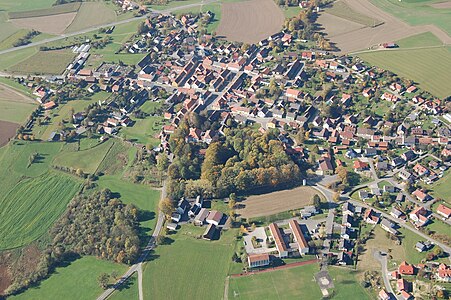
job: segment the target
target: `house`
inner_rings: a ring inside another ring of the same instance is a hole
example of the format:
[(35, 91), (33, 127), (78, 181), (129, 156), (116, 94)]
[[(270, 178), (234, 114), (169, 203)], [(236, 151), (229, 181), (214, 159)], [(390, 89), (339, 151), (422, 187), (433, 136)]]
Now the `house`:
[(426, 225), (429, 221), (428, 217), (429, 213), (424, 207), (420, 206), (417, 206), (411, 213), (410, 211), (409, 218), (416, 223), (415, 224), (415, 225), (420, 227)]
[(340, 237), (344, 239), (350, 239), (351, 237), (352, 231), (349, 227), (343, 226), (341, 228)]
[(352, 249), (354, 245), (353, 246), (352, 242), (348, 239), (341, 238), (339, 242), (338, 250), (343, 251), (348, 251)]
[(437, 213), (441, 215), (445, 218), (449, 218), (451, 215), (451, 208), (448, 207), (442, 204), (440, 204), (437, 209)]
[(365, 211), (364, 218), (365, 222), (366, 222), (370, 224), (374, 224), (374, 225), (378, 223), (380, 219), (379, 215), (372, 209), (368, 209)]
[(44, 109), (45, 110), (49, 110), (54, 108), (55, 106), (56, 108), (56, 103), (54, 101), (51, 101), (47, 102), (43, 104), (42, 105)]
[(190, 204), (189, 203), (186, 199), (182, 198), (179, 202), (177, 207), (176, 210), (180, 215), (182, 215), (190, 208)]
[(399, 172), (398, 173), (398, 177), (402, 180), (408, 182), (410, 182), (412, 179), (412, 174), (406, 170), (404, 169)]
[(252, 254), (248, 255), (248, 264), (250, 268), (255, 268), (269, 265), (270, 263), (270, 258), (269, 254), (265, 253), (261, 254)]
[(429, 172), (429, 170), (425, 167), (418, 163), (413, 167), (413, 171), (419, 176), (423, 176), (428, 174)]
[(389, 295), (385, 289), (383, 289), (379, 292), (378, 296), (379, 300), (390, 300), (391, 298), (391, 296)]
[(209, 211), (205, 208), (202, 208), (194, 219), (194, 225), (199, 226), (201, 226), (205, 224), (205, 221), (208, 215), (209, 215)]
[(359, 194), (359, 198), (364, 201), (365, 200), (369, 199), (370, 197), (371, 199), (369, 192), (364, 190), (362, 190), (358, 192)]
[(206, 219), (206, 222), (209, 224), (213, 224), (217, 226), (219, 226), (220, 223), (224, 215), (222, 214), (224, 213), (215, 210), (211, 210)]
[(289, 225), (293, 235), (294, 241), (297, 243), (298, 247), (299, 254), (303, 255), (309, 253), (309, 248), (308, 244), (300, 227), (298, 222), (295, 220), (290, 220)]
[(410, 292), (411, 290), (411, 286), (410, 282), (402, 278), (397, 280), (397, 289), (399, 292), (402, 291)]
[(364, 151), (364, 156), (369, 157), (371, 157), (377, 155), (377, 150), (374, 148), (366, 148)]
[(414, 266), (409, 264), (405, 261), (404, 261), (399, 265), (398, 270), (399, 274), (404, 275), (414, 275), (415, 270)]
[(418, 241), (415, 245), (415, 249), (419, 252), (422, 252), (427, 251), (429, 247), (424, 243), (419, 241), (419, 243)]
[(391, 160), (391, 164), (393, 167), (397, 167), (405, 163), (405, 162), (402, 158), (398, 157), (396, 157)]
[(171, 214), (171, 220), (177, 223), (180, 222), (182, 216), (180, 216), (182, 215), (176, 212), (175, 212)]
[(395, 201), (398, 203), (400, 203), (404, 201), (404, 197), (405, 197), (403, 193), (401, 192), (399, 192), (396, 197)]
[(300, 210), (301, 216), (303, 218), (308, 218), (318, 213), (317, 208), (316, 210), (315, 206), (305, 206), (304, 208)]
[(436, 276), (437, 280), (444, 282), (451, 282), (451, 267), (443, 263), (441, 263), (437, 269), (437, 271)]
[(386, 184), (388, 185), (384, 185), (383, 188), (383, 192), (388, 193), (393, 193), (397, 190), (396, 189), (393, 185)]
[(338, 264), (343, 265), (348, 265), (352, 264), (352, 254), (351, 252), (347, 252), (343, 251), (338, 254)]
[(347, 215), (354, 216), (355, 208), (353, 204), (349, 202), (345, 202), (343, 205), (342, 211), (343, 215)]
[(171, 222), (167, 224), (166, 228), (169, 230), (173, 230), (173, 231), (177, 230), (178, 226), (178, 225), (177, 223), (173, 223)]
[(214, 239), (216, 232), (216, 226), (213, 224), (209, 224), (206, 229), (203, 235), (202, 236), (203, 239), (210, 240)]
[(348, 214), (343, 214), (342, 223), (343, 226), (349, 227), (353, 227), (354, 223), (354, 221), (353, 217)]
[(425, 202), (431, 199), (432, 197), (426, 193), (419, 189), (417, 189), (411, 194), (414, 195), (419, 201), (424, 202)]
[(392, 207), (390, 214), (392, 216), (398, 219), (400, 219), (405, 218), (405, 217), (404, 213), (400, 210), (394, 207)]
[(330, 159), (326, 157), (322, 157), (319, 164), (319, 169), (317, 173), (320, 175), (332, 175), (333, 173), (333, 167), (331, 162)]
[(414, 299), (412, 295), (410, 293), (403, 290), (402, 292), (401, 290), (401, 295), (400, 295), (403, 300), (410, 300)]
[(277, 251), (278, 251), (278, 255), (280, 258), (287, 257), (288, 255), (288, 251), (286, 245), (279, 228), (277, 224), (273, 223), (272, 222), (269, 226), (270, 231), (275, 243)]
[(398, 233), (398, 232), (395, 228), (395, 224), (387, 219), (383, 219), (380, 224), (383, 229), (388, 232), (394, 235), (397, 235)]
[(366, 170), (369, 168), (369, 164), (365, 162), (359, 161), (361, 160), (356, 160), (355, 162), (354, 160), (353, 167), (355, 172), (358, 172)]

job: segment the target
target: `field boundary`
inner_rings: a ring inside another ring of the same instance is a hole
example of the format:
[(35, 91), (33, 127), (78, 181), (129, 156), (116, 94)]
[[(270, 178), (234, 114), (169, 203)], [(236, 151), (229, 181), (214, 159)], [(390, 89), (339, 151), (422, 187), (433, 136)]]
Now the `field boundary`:
[(260, 271), (254, 271), (245, 273), (237, 274), (233, 274), (229, 276), (235, 278), (257, 275), (262, 273), (266, 273), (280, 270), (284, 269), (288, 269), (311, 264), (317, 263), (321, 260), (317, 259), (312, 259), (310, 260), (292, 263), (280, 266), (264, 269)]

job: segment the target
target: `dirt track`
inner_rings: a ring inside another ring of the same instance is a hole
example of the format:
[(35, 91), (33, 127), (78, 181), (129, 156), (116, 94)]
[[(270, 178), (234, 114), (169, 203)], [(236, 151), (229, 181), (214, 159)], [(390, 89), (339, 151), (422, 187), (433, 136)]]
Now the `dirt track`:
[[(330, 33), (328, 36), (333, 43), (339, 48), (341, 53), (348, 53), (369, 48), (370, 47), (382, 43), (395, 41), (407, 37), (417, 34), (429, 31), (438, 37), (444, 44), (451, 44), (451, 37), (447, 35), (444, 31), (433, 25), (412, 26), (400, 20), (375, 6), (367, 0), (342, 0), (355, 11), (379, 20), (385, 23), (374, 28), (366, 27), (359, 29), (351, 29), (349, 23), (350, 21), (342, 19), (338, 20), (333, 16), (323, 11), (318, 19), (318, 23), (322, 24), (326, 33)], [(337, 27), (344, 27), (350, 27), (348, 32), (337, 32)]]
[(224, 37), (228, 40), (233, 41), (238, 41), (248, 43), (257, 43), (260, 41), (281, 30), (284, 20), (284, 16), (279, 7), (275, 4), (273, 0), (252, 0), (248, 1), (235, 3), (222, 3), (222, 15), (220, 23), (217, 30), (217, 36)]
[(245, 205), (245, 207), (236, 212), (245, 218), (265, 216), (303, 207), (312, 203), (313, 194), (319, 194), (317, 191), (310, 187), (299, 187), (294, 189), (279, 191), (261, 195), (251, 196), (239, 204)]
[(73, 21), (77, 14), (76, 11), (72, 13), (67, 13), (47, 16), (26, 18), (12, 19), (11, 22), (15, 25), (21, 28), (25, 28), (37, 30), (41, 32), (52, 34), (59, 34), (63, 33), (66, 29)]

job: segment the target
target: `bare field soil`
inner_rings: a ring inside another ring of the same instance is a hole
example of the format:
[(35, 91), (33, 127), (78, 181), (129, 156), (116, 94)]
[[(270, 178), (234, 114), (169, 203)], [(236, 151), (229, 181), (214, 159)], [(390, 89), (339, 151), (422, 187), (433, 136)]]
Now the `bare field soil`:
[(222, 15), (220, 23), (217, 30), (217, 36), (226, 38), (228, 40), (249, 43), (257, 43), (262, 40), (279, 31), (282, 27), (284, 21), (284, 17), (283, 13), (273, 0), (250, 0), (250, 1), (231, 3), (222, 3)]
[(55, 15), (35, 17), (28, 18), (12, 19), (11, 22), (16, 26), (22, 28), (33, 29), (42, 32), (52, 34), (59, 34), (63, 33), (66, 29), (73, 21), (77, 14), (75, 11), (71, 13), (67, 13)]
[(8, 143), (10, 138), (14, 137), (19, 126), (19, 124), (14, 123), (0, 120), (0, 148)]
[(251, 196), (239, 204), (246, 206), (237, 211), (242, 217), (249, 218), (271, 215), (286, 211), (303, 207), (312, 203), (312, 199), (315, 194), (322, 195), (311, 187), (302, 186), (294, 189), (279, 191), (261, 195)]
[[(326, 12), (322, 12), (317, 22), (322, 25), (323, 29), (327, 36), (336, 46), (340, 53), (348, 53), (369, 48), (382, 43), (391, 42), (413, 35), (429, 31), (435, 35), (444, 43), (451, 44), (451, 38), (444, 31), (433, 25), (412, 26), (383, 11), (371, 3), (367, 0), (343, 0), (352, 10), (358, 13), (381, 21), (384, 24), (374, 27), (363, 27), (357, 30), (358, 22), (354, 26), (350, 24), (351, 21), (336, 17), (334, 18)], [(337, 27), (345, 27), (338, 30)]]
[(3, 101), (19, 102), (24, 103), (35, 103), (34, 100), (18, 92), (13, 89), (6, 86), (2, 84), (0, 84), (0, 100)]
[(432, 6), (433, 8), (442, 9), (447, 9), (451, 8), (451, 1), (444, 1), (446, 2), (434, 3), (429, 6)]

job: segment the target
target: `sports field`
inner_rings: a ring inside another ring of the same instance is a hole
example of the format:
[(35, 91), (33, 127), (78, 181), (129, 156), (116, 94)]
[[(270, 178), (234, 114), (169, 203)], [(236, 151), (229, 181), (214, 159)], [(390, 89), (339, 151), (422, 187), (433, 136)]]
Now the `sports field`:
[(115, 270), (119, 275), (126, 271), (127, 266), (98, 259), (94, 257), (86, 256), (70, 263), (68, 266), (56, 268), (55, 272), (47, 279), (41, 282), (38, 286), (28, 289), (23, 293), (8, 299), (20, 300), (23, 299), (42, 299), (55, 300), (66, 299), (70, 300), (81, 299), (94, 299), (103, 292), (99, 285), (97, 279), (100, 274), (105, 273), (110, 274)]
[(315, 281), (314, 276), (319, 270), (317, 263), (288, 269), (285, 269), (248, 276), (229, 279), (229, 299), (279, 299), (293, 299), (314, 300), (321, 299), (322, 295), (318, 285)]
[(216, 241), (207, 241), (196, 238), (204, 232), (205, 227), (201, 228), (186, 224), (175, 234), (167, 236), (171, 239), (171, 245), (161, 245), (156, 248), (155, 252), (151, 254), (151, 261), (147, 263), (144, 268), (143, 284), (144, 292), (144, 299), (222, 299), (224, 292), (225, 282), (234, 249), (235, 239), (235, 231), (230, 230), (222, 234), (220, 240)]
[(358, 54), (358, 56), (370, 64), (392, 71), (400, 76), (414, 80), (422, 88), (428, 91), (434, 95), (443, 98), (451, 95), (451, 86), (449, 82), (451, 66), (451, 47), (443, 47), (439, 48), (403, 50), (369, 52)]
[(35, 75), (44, 74), (62, 74), (67, 66), (71, 63), (75, 56), (76, 55), (69, 50), (56, 50), (54, 51), (40, 51), (24, 60), (8, 68), (8, 72), (9, 71), (13, 73), (24, 74), (37, 74)]
[(251, 196), (239, 203), (245, 207), (237, 211), (237, 213), (246, 218), (252, 218), (276, 214), (282, 212), (303, 207), (312, 203), (312, 199), (315, 194), (321, 195), (320, 193), (310, 187), (300, 187), (289, 190), (278, 191), (266, 194)]
[(0, 224), (0, 230), (2, 234), (0, 238), (0, 249), (16, 248), (28, 244), (43, 235), (50, 227), (53, 223), (64, 211), (68, 203), (79, 189), (80, 185), (77, 181), (66, 175), (49, 173), (37, 178), (29, 179), (24, 179), (8, 192), (0, 199), (0, 218), (2, 221)]

